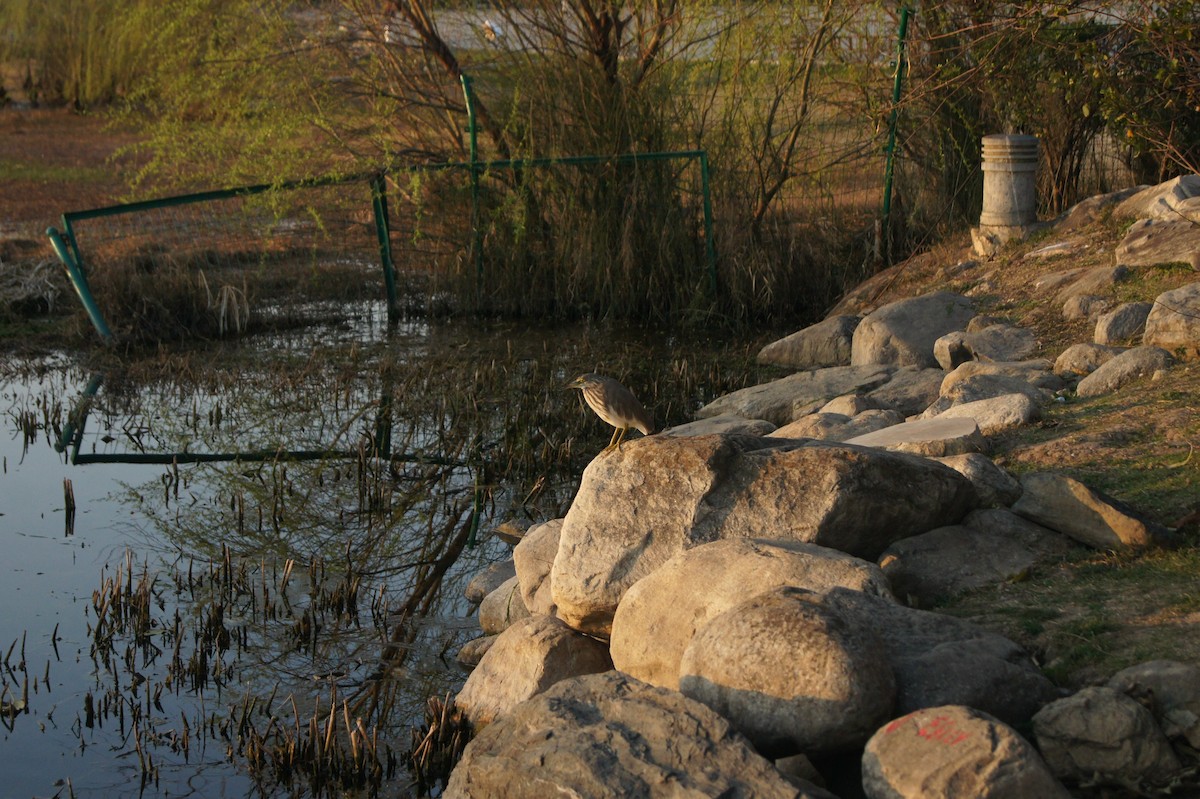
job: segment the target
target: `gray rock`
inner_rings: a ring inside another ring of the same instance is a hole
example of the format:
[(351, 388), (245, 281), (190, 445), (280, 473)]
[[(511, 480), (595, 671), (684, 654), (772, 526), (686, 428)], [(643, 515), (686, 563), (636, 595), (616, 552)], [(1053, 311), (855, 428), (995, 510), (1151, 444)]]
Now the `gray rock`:
[(738, 436), (683, 438), (653, 436), (631, 441), (623, 449), (598, 456), (585, 470), (579, 490), (565, 520), (551, 578), (558, 616), (579, 630), (606, 637), (614, 610), (625, 590), (682, 551), (717, 539), (766, 537), (817, 543), (872, 560), (893, 540), (957, 521), (978, 502), (970, 483), (955, 471), (925, 459), (872, 449), (820, 442)]
[(461, 647), (456, 657), (457, 661), (463, 666), (469, 668), (474, 668), (494, 643), (498, 636), (494, 634), (481, 636), (469, 641)]
[(831, 399), (844, 394), (870, 390), (886, 383), (892, 376), (894, 368), (878, 366), (855, 367), (847, 366), (798, 373), (764, 384), (748, 387), (720, 397), (696, 411), (699, 418), (707, 418), (724, 414), (731, 414), (749, 419), (764, 419), (779, 427), (793, 420), (793, 405), (818, 402), (822, 405)]
[(1099, 549), (1120, 549), (1165, 543), (1168, 537), (1167, 529), (1142, 518), (1127, 506), (1067, 476), (1053, 473), (1033, 473), (1021, 476), (1023, 495), (1012, 507), (1012, 511), (1045, 527), (1062, 533), (1089, 546)]
[(875, 564), (817, 545), (792, 542), (749, 539), (731, 539), (702, 545), (677, 555), (660, 568), (634, 584), (622, 598), (613, 620), (610, 647), (615, 667), (632, 676), (663, 687), (678, 688), (680, 661), (697, 629), (725, 611), (764, 592), (787, 585), (819, 592), (837, 585), (892, 599), (887, 580)]
[(679, 425), (662, 431), (661, 435), (676, 436), (693, 436), (719, 434), (767, 435), (776, 429), (776, 425), (763, 419), (748, 419), (732, 414), (727, 413)]
[(1031, 330), (1006, 324), (995, 324), (977, 331), (954, 331), (939, 338), (934, 345), (934, 355), (940, 366), (948, 371), (970, 360), (1012, 362), (1029, 358), (1037, 348), (1037, 338)]
[(844, 441), (904, 422), (904, 418), (895, 410), (867, 410), (851, 418), (841, 414), (831, 413), (819, 413), (811, 414), (778, 429), (768, 436), (782, 438), (808, 438), (838, 442)]
[[(1028, 522), (1014, 524), (1011, 519), (998, 525), (989, 524), (990, 517), (976, 512), (967, 517), (972, 522), (942, 528), (896, 542), (880, 557), (879, 564), (891, 583), (895, 594), (912, 605), (927, 607), (969, 591), (1024, 577), (1036, 564), (1060, 559), (1073, 548), (1069, 540), (1061, 535)], [(1013, 515), (1005, 510), (991, 513)]]
[(1153, 186), (1144, 187), (1126, 200), (1118, 204), (1112, 215), (1118, 219), (1149, 219), (1178, 220), (1180, 216), (1180, 206), (1192, 198), (1200, 196), (1200, 175), (1183, 175)]
[(1200, 282), (1196, 282), (1163, 293), (1157, 297), (1146, 322), (1143, 344), (1160, 347), (1183, 357), (1194, 359), (1200, 356)]
[(1033, 728), (1037, 743), (1052, 772), (1061, 779), (1070, 783), (1108, 784), (1129, 786), (1165, 782), (1182, 767), (1162, 731), (1157, 728), (1151, 712), (1123, 694), (1108, 687), (1088, 687), (1071, 696), (1048, 704), (1033, 717)]
[(1090, 320), (1095, 319), (1110, 309), (1113, 303), (1110, 299), (1089, 294), (1082, 294), (1068, 298), (1062, 305), (1062, 315), (1064, 319), (1070, 321), (1083, 319)]
[(896, 452), (904, 452), (932, 457), (942, 457), (982, 451), (986, 448), (986, 443), (975, 421), (970, 418), (944, 418), (938, 417), (899, 424), (847, 440), (847, 444), (884, 449)]
[(879, 729), (868, 742), (863, 757), (863, 788), (868, 799), (957, 799), (962, 796), (982, 799), (1068, 799), (1069, 793), (1054, 777), (1036, 749), (1010, 727), (985, 713), (965, 706), (955, 705), (921, 710), (890, 722)]
[(463, 592), (470, 603), (478, 605), (485, 597), (506, 582), (516, 575), (514, 560), (510, 559), (491, 564), (471, 578)]
[(1072, 345), (1062, 352), (1056, 360), (1053, 369), (1054, 373), (1062, 377), (1073, 375), (1088, 375), (1120, 353), (1124, 351), (1124, 348), (1107, 346), (1096, 344), (1081, 343)]
[(713, 618), (697, 630), (680, 663), (680, 692), (714, 709), (745, 735), (760, 753), (772, 758), (800, 753), (833, 752), (861, 746), (890, 714), (895, 698), (895, 679), (878, 637), (869, 628), (849, 624), (837, 611), (812, 600), (817, 596), (800, 588), (781, 587), (754, 597)]
[(445, 788), (444, 799), (543, 799), (557, 795), (594, 799), (718, 797), (725, 799), (790, 799), (829, 795), (811, 794), (792, 784), (738, 734), (729, 723), (702, 704), (673, 691), (647, 685), (614, 671), (561, 682), (515, 709), (481, 731), (468, 746)]
[(1036, 278), (1033, 284), (1034, 288), (1040, 295), (1044, 296), (1074, 282), (1086, 272), (1086, 268), (1073, 268), (1066, 270), (1058, 271), (1042, 275)]
[(1126, 266), (1119, 265), (1111, 267), (1096, 267), (1088, 269), (1065, 287), (1058, 291), (1057, 300), (1064, 303), (1071, 298), (1075, 296), (1100, 294), (1105, 293), (1119, 282), (1126, 279), (1130, 274), (1130, 270)]
[(765, 346), (757, 355), (758, 363), (797, 369), (807, 369), (846, 365), (850, 365), (853, 334), (862, 317), (852, 315), (833, 316)]
[(1041, 405), (1033, 400), (1026, 394), (1017, 393), (953, 405), (939, 414), (937, 418), (968, 418), (973, 419), (984, 436), (994, 435), (1024, 426), (1041, 418)]
[(941, 385), (945, 377), (945, 372), (939, 368), (902, 367), (894, 372), (887, 383), (868, 392), (867, 398), (876, 403), (880, 408), (893, 410), (906, 417), (919, 413), (929, 406), (939, 396)]
[(1077, 396), (1084, 398), (1099, 396), (1116, 391), (1128, 384), (1170, 367), (1175, 361), (1167, 351), (1155, 346), (1141, 346), (1124, 351), (1106, 362), (1089, 375), (1080, 381), (1076, 389)]
[(525, 606), (532, 614), (554, 616), (556, 608), (552, 600), (549, 576), (557, 551), (563, 519), (555, 519), (531, 527), (521, 541), (514, 548), (513, 554), (520, 593)]
[(863, 624), (877, 633), (892, 664), (897, 687), (896, 715), (947, 704), (966, 705), (986, 712), (1009, 724), (1022, 725), (1044, 704), (1059, 695), (1051, 682), (1034, 666), (1027, 653), (1011, 641), (968, 622), (941, 614), (910, 608), (848, 589), (834, 588), (822, 593), (822, 601), (837, 609), (850, 624)]
[(1025, 396), (1034, 407), (1039, 407), (1051, 397), (1048, 391), (1037, 387), (1020, 378), (1001, 374), (976, 374), (952, 384), (927, 408), (920, 414), (918, 418), (929, 419), (942, 416), (948, 411), (956, 406), (1017, 394)]
[(518, 578), (514, 575), (486, 596), (479, 606), (478, 616), (481, 629), (486, 634), (497, 634), (502, 632), (514, 623), (523, 619), (530, 615), (521, 595)]
[(1139, 664), (1120, 671), (1109, 680), (1108, 687), (1123, 693), (1151, 710), (1160, 727), (1169, 739), (1182, 739), (1194, 749), (1200, 749), (1200, 665), (1168, 660), (1156, 660)]
[(851, 365), (883, 365), (933, 367), (938, 365), (933, 355), (934, 341), (953, 330), (962, 330), (974, 315), (973, 304), (969, 298), (947, 292), (937, 292), (919, 297), (902, 300), (888, 304), (866, 316), (854, 331)]
[(967, 477), (975, 488), (982, 507), (1007, 506), (1012, 504), (1020, 497), (1022, 490), (1020, 483), (1008, 472), (995, 464), (991, 459), (979, 453), (966, 453), (961, 455), (933, 458)]
[(1138, 338), (1143, 334), (1147, 318), (1154, 304), (1146, 302), (1134, 302), (1120, 305), (1114, 310), (1098, 317), (1093, 339), (1097, 345), (1113, 345)]
[(572, 630), (560, 621), (549, 616), (532, 616), (516, 623), (500, 634), (482, 657), (456, 698), (456, 703), (477, 727), (488, 724), (512, 710), (517, 705), (567, 678), (608, 671), (612, 668), (607, 649), (601, 642)]
[(1200, 227), (1190, 219), (1140, 219), (1132, 225), (1114, 252), (1118, 263), (1134, 266), (1153, 266), (1159, 264), (1183, 262), (1195, 269), (1194, 260), (1200, 249)]
[(1063, 380), (1052, 373), (1052, 364), (1045, 358), (1014, 362), (985, 362), (975, 361), (964, 363), (945, 376), (940, 386), (939, 395), (949, 395), (957, 384), (986, 376), (995, 376), (1015, 378), (1034, 387), (1051, 391), (1057, 391), (1065, 386)]
[(853, 417), (868, 410), (877, 410), (881, 407), (877, 401), (865, 395), (859, 394), (847, 394), (835, 398), (826, 403), (819, 411), (824, 413), (841, 414), (848, 417)]
[(1081, 201), (1069, 209), (1054, 222), (1055, 229), (1061, 233), (1076, 230), (1098, 221), (1106, 210), (1131, 197), (1147, 187), (1143, 185), (1104, 194), (1092, 196)]

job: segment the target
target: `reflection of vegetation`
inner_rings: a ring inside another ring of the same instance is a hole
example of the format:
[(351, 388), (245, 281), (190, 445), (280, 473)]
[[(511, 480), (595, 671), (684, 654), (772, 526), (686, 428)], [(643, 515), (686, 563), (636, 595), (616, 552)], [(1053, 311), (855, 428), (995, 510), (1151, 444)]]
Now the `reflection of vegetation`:
[[(418, 783), (433, 784), (470, 737), (451, 707), (427, 705), (427, 697), (446, 697), (462, 678), (448, 666), (457, 648), (478, 631), (460, 591), (467, 578), (507, 550), (471, 525), (476, 509), (488, 522), (541, 520), (563, 514), (580, 470), (607, 439), (605, 427), (564, 388), (567, 377), (599, 367), (630, 382), (668, 424), (688, 420), (698, 404), (749, 379), (746, 354), (707, 350), (632, 329), (631, 339), (586, 327), (518, 337), (504, 329), (418, 328), (396, 331), (392, 341), (337, 347), (300, 341), (231, 345), (137, 362), (108, 372), (86, 417), (74, 419), (83, 429), (81, 452), (112, 456), (298, 449), (342, 452), (302, 461), (166, 463), (153, 479), (129, 483), (113, 498), (128, 507), (139, 552), (104, 569), (87, 610), (94, 674), (72, 732), (90, 747), (99, 737), (125, 755), (150, 791), (156, 782), (173, 785), (203, 762), (229, 761), (257, 783), (259, 792), (322, 796), (374, 788), (411, 770)], [(56, 378), (42, 396), (20, 396), (4, 419), (27, 449), (54, 444), (84, 379)], [(11, 686), (2, 709), (20, 697), (20, 684)]]

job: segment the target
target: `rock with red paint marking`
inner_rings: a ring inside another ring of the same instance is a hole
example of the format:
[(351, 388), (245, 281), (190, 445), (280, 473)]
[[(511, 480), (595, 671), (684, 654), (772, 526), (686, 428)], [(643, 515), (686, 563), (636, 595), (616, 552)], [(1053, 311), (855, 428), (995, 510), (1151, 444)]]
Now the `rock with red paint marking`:
[(942, 706), (918, 711), (893, 721), (879, 729), (869, 741), (863, 756), (862, 788), (870, 799), (932, 799), (936, 797), (973, 797), (977, 799), (1024, 799), (1029, 796), (1044, 799), (1066, 799), (1068, 792), (1054, 777), (1034, 747), (1011, 728), (988, 714), (965, 706)]

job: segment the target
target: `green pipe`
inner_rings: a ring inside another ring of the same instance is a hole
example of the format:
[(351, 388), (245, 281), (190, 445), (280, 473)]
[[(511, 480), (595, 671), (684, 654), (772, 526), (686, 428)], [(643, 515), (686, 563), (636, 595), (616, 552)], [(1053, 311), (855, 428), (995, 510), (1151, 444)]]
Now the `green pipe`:
[(885, 182), (882, 215), (882, 235), (884, 239), (884, 260), (890, 264), (890, 218), (893, 188), (894, 160), (899, 103), (901, 97), (902, 83), (905, 65), (906, 36), (911, 9), (907, 7), (902, 7), (898, 35), (896, 67), (892, 96), (892, 107), (890, 112), (888, 142), (885, 149), (886, 155)]
[(372, 201), (375, 225), (385, 283), (387, 302), (387, 310), (389, 322), (394, 321), (399, 317), (395, 275), (390, 246), (390, 222), (386, 190), (386, 176), (382, 173), (378, 173), (371, 179)]
[(469, 163), (471, 175), (472, 215), (471, 223), (472, 231), (472, 247), (476, 270), (477, 292), (482, 297), (483, 275), (482, 242), (482, 232), (480, 222), (479, 193), (480, 181), (479, 182), (477, 127), (470, 77), (463, 73), (461, 77), (468, 120), (469, 148)]
[(55, 227), (49, 227), (46, 232), (56, 253), (62, 262), (72, 286), (79, 297), (92, 323), (106, 343), (111, 343), (114, 339), (113, 335), (92, 294), (84, 273)]
[(710, 292), (713, 297), (717, 297), (718, 284), (711, 198), (709, 166), (706, 151), (700, 151), (699, 157), (702, 182), (703, 210), (706, 254)]

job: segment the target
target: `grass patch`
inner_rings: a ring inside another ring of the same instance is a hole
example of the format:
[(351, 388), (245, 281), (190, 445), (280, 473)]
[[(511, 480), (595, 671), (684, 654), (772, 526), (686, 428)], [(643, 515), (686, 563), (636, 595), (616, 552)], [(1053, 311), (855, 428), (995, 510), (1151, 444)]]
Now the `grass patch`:
[(6, 181), (103, 183), (111, 180), (111, 169), (104, 167), (81, 166), (47, 163), (34, 163), (0, 159), (0, 180)]

